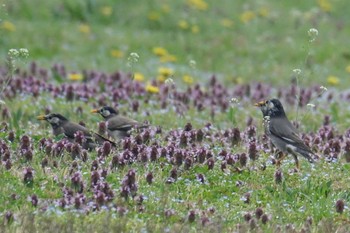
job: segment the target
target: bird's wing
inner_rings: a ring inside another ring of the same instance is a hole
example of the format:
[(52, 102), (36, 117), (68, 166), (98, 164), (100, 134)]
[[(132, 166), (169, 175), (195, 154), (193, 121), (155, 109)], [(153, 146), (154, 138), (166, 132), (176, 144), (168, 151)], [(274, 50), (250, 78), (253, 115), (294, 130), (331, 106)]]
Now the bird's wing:
[(132, 129), (133, 127), (138, 125), (138, 122), (134, 120), (125, 117), (119, 116), (117, 116), (112, 118), (107, 121), (107, 129), (112, 131), (116, 130), (123, 131), (128, 131)]
[(97, 140), (97, 143), (101, 144), (105, 141), (106, 141), (110, 142), (113, 146), (117, 146), (118, 145), (114, 142), (108, 139), (102, 135), (98, 133), (94, 132), (93, 132), (95, 139), (96, 142)]
[(62, 126), (64, 130), (64, 134), (69, 138), (74, 138), (74, 134), (79, 131), (83, 132), (86, 138), (91, 138), (91, 135), (88, 129), (81, 125), (75, 123), (69, 122), (66, 123), (66, 124)]
[(309, 153), (313, 153), (309, 147), (305, 145), (301, 138), (299, 136), (298, 130), (292, 125), (288, 119), (280, 118), (273, 118), (270, 123), (269, 126), (270, 133), (275, 137), (279, 138), (288, 144), (289, 144), (296, 147)]

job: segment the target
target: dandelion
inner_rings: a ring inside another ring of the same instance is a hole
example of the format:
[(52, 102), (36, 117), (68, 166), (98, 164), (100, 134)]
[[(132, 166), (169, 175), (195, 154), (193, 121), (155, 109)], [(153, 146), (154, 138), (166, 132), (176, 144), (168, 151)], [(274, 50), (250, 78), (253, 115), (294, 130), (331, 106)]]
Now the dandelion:
[(199, 30), (199, 26), (195, 25), (194, 24), (191, 28), (192, 33), (195, 34), (199, 33), (200, 29)]
[(328, 76), (327, 81), (327, 82), (329, 85), (333, 85), (334, 86), (339, 84), (340, 82), (339, 78), (335, 76), (332, 75)]
[(231, 28), (234, 24), (235, 23), (231, 20), (227, 18), (223, 19), (220, 21), (220, 22), (223, 27)]
[(173, 75), (174, 73), (173, 69), (165, 67), (159, 67), (158, 69), (158, 73), (163, 76), (168, 77)]
[(160, 62), (164, 63), (171, 62), (175, 62), (177, 61), (177, 57), (173, 55), (169, 54), (166, 55), (161, 57), (160, 58)]
[(103, 6), (105, 7), (101, 7), (100, 10), (101, 14), (105, 16), (110, 16), (112, 13), (112, 7), (108, 6)]
[(310, 38), (309, 42), (311, 42), (315, 41), (315, 40), (318, 35), (318, 30), (314, 28), (312, 28), (308, 30), (308, 34)]
[(168, 54), (168, 52), (165, 48), (161, 47), (154, 47), (152, 50), (152, 52), (156, 55), (162, 57), (160, 56), (164, 56)]
[(167, 80), (166, 77), (165, 77), (162, 75), (158, 75), (157, 78), (158, 81), (162, 83), (166, 81)]
[(110, 51), (110, 55), (115, 58), (121, 58), (125, 55), (124, 54), (121, 50), (114, 49)]
[(80, 73), (72, 73), (68, 74), (68, 80), (75, 81), (79, 81), (83, 80), (83, 75)]
[(254, 19), (256, 16), (256, 14), (252, 11), (247, 11), (243, 12), (240, 16), (240, 19), (243, 23), (247, 23)]
[(317, 1), (318, 5), (322, 11), (326, 12), (330, 12), (332, 10), (332, 6), (330, 2), (328, 1), (330, 0), (319, 0)]
[(91, 33), (91, 29), (89, 25), (85, 24), (80, 24), (79, 27), (79, 31), (82, 33), (86, 34), (90, 34)]
[(134, 80), (140, 82), (144, 81), (144, 79), (145, 79), (143, 74), (138, 72), (135, 72), (134, 75)]
[(350, 65), (348, 65), (345, 69), (349, 74), (350, 72)]
[(261, 7), (258, 11), (259, 16), (263, 17), (267, 17), (269, 14), (269, 9), (266, 7)]
[(185, 20), (180, 20), (178, 23), (179, 28), (180, 28), (184, 30), (185, 30), (189, 28), (189, 23)]
[(183, 81), (187, 84), (192, 84), (193, 82), (194, 81), (192, 76), (188, 75), (184, 75), (182, 79), (183, 79)]
[(146, 85), (145, 90), (150, 93), (154, 94), (159, 93), (159, 89), (158, 87), (153, 85), (149, 83), (149, 84)]
[(17, 29), (16, 28), (14, 24), (9, 21), (3, 21), (0, 26), (0, 29), (2, 29), (6, 31), (13, 32)]
[(160, 13), (155, 11), (151, 11), (150, 13), (149, 11), (148, 18), (149, 20), (154, 21), (159, 21), (161, 17)]
[(195, 9), (204, 11), (208, 9), (208, 4), (203, 0), (187, 0), (187, 5)]
[(162, 6), (162, 11), (165, 13), (169, 13), (170, 12), (170, 8), (169, 5), (165, 4), (163, 5)]

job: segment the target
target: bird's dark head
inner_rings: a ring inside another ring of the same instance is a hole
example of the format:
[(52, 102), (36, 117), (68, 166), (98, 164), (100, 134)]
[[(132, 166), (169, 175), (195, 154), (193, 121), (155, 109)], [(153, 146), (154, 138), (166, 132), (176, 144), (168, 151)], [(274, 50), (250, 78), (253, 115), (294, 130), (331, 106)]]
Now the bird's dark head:
[(90, 111), (93, 113), (99, 113), (102, 117), (107, 118), (111, 117), (112, 116), (116, 115), (119, 113), (116, 110), (111, 107), (107, 106), (105, 106), (99, 109), (94, 109)]
[(278, 99), (269, 99), (271, 100), (262, 101), (255, 104), (255, 106), (260, 107), (261, 110), (264, 116), (274, 117), (285, 116), (284, 108), (283, 107), (281, 103)]
[(47, 115), (41, 115), (36, 118), (39, 120), (45, 120), (51, 124), (51, 125), (55, 126), (59, 126), (63, 124), (63, 123), (68, 121), (69, 120), (60, 114), (56, 113), (51, 113)]

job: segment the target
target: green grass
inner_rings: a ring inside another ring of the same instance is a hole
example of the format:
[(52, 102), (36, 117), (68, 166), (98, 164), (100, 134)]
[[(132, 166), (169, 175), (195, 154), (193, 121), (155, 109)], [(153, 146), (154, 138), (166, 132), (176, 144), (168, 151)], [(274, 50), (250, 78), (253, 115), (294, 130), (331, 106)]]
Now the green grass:
[[(254, 1), (246, 4), (242, 1), (230, 2), (232, 1), (208, 1), (208, 10), (202, 11), (188, 7), (185, 1), (151, 1), (147, 4), (139, 4), (135, 2), (113, 1), (51, 1), (47, 4), (40, 1), (17, 1), (6, 2), (1, 19), (11, 21), (17, 29), (13, 32), (2, 31), (3, 35), (0, 39), (1, 53), (4, 57), (9, 48), (27, 47), (31, 54), (30, 58), (49, 68), (54, 63), (65, 63), (71, 70), (92, 69), (111, 71), (118, 69), (127, 70), (127, 56), (132, 52), (137, 52), (141, 57), (139, 63), (132, 69), (145, 74), (149, 80), (157, 75), (157, 67), (161, 66), (156, 56), (152, 54), (152, 47), (162, 46), (179, 59), (175, 64), (165, 64), (176, 69), (175, 79), (181, 79), (182, 74), (190, 72), (189, 61), (194, 59), (197, 63), (197, 71), (207, 73), (216, 73), (231, 83), (233, 78), (241, 77), (246, 82), (257, 80), (272, 82), (280, 85), (287, 81), (292, 74), (292, 69), (299, 68), (303, 71), (303, 83), (312, 83), (316, 78), (321, 85), (327, 85), (326, 80), (328, 75), (338, 76), (345, 85), (347, 83), (345, 67), (350, 63), (344, 55), (348, 54), (347, 37), (349, 29), (345, 26), (349, 21), (345, 16), (349, 7), (346, 1), (338, 1), (332, 5), (331, 13), (322, 12), (315, 1), (286, 4)], [(178, 27), (179, 20), (185, 20), (191, 25), (199, 26), (199, 33), (192, 33), (190, 28), (185, 30)], [(247, 23), (240, 22), (240, 15), (248, 10), (252, 11), (258, 16)], [(307, 32), (312, 27), (319, 29), (319, 35), (314, 43), (310, 44)], [(111, 57), (109, 52), (114, 48), (125, 52), (121, 59)], [(81, 23), (89, 24), (91, 32), (85, 34), (78, 30)], [(105, 6), (111, 7), (113, 13), (109, 16), (104, 16), (100, 9)], [(221, 19), (230, 19), (233, 23), (232, 27), (221, 26)], [(148, 16), (152, 11), (160, 16), (158, 21), (149, 20)], [(265, 17), (259, 16), (259, 11), (266, 8), (268, 13)], [(304, 64), (310, 52), (308, 67)], [(163, 11), (165, 5), (170, 12)], [(202, 76), (194, 78), (200, 82)]]
[[(316, 109), (301, 108), (298, 116), (295, 107), (286, 105), (286, 111), (290, 119), (299, 119), (301, 131), (311, 134), (321, 129), (324, 116), (329, 115), (336, 133), (343, 135), (350, 123), (347, 102), (339, 98), (337, 91), (345, 91), (350, 83), (346, 67), (350, 65), (348, 40), (349, 30), (349, 2), (339, 0), (330, 2), (332, 11), (324, 13), (316, 1), (251, 1), (207, 0), (208, 9), (203, 11), (190, 7), (185, 0), (177, 1), (150, 0), (144, 3), (139, 1), (115, 1), (109, 0), (67, 1), (14, 0), (1, 2), (0, 15), (0, 55), (5, 63), (9, 48), (28, 48), (30, 55), (27, 62), (35, 61), (41, 67), (49, 68), (57, 63), (65, 65), (68, 72), (91, 70), (109, 73), (117, 71), (145, 74), (146, 82), (157, 79), (159, 67), (171, 67), (175, 72), (173, 77), (176, 87), (185, 91), (188, 84), (183, 82), (182, 75), (188, 74), (205, 89), (212, 74), (229, 87), (242, 83), (262, 82), (287, 89), (294, 75), (292, 70), (298, 68), (302, 70), (299, 82), (301, 87), (325, 85), (335, 94), (335, 100), (330, 103), (321, 98), (315, 99)], [(48, 124), (37, 122), (36, 117), (44, 112), (47, 107), (64, 115), (74, 122), (82, 120), (93, 130), (97, 130), (97, 124), (102, 118), (89, 112), (96, 104), (96, 99), (92, 98), (85, 102), (76, 100), (68, 102), (63, 98), (54, 98), (45, 92), (36, 97), (21, 93), (14, 99), (5, 99), (6, 105), (1, 105), (1, 111), (6, 107), (10, 110), (11, 119), (2, 118), (15, 133), (16, 139), (13, 143), (7, 142), (8, 131), (1, 131), (0, 136), (11, 148), (12, 168), (8, 171), (3, 163), (0, 167), (2, 182), (0, 189), (0, 227), (10, 232), (201, 232), (231, 232), (237, 230), (238, 224), (243, 232), (250, 230), (250, 224), (244, 221), (244, 215), (249, 212), (254, 216), (256, 208), (261, 207), (270, 219), (266, 225), (256, 220), (262, 232), (273, 232), (280, 227), (284, 230), (289, 223), (299, 230), (303, 228), (308, 217), (314, 219), (310, 232), (347, 232), (349, 228), (348, 205), (350, 198), (348, 176), (350, 168), (342, 158), (335, 162), (321, 161), (313, 166), (301, 158), (301, 170), (298, 174), (289, 172), (295, 165), (290, 157), (282, 163), (283, 182), (277, 185), (274, 179), (276, 168), (271, 162), (271, 155), (262, 153), (254, 164), (249, 160), (247, 167), (238, 172), (230, 165), (224, 172), (220, 169), (221, 161), (217, 155), (223, 148), (233, 154), (247, 152), (246, 144), (230, 147), (221, 142), (207, 139), (200, 145), (214, 152), (215, 165), (213, 170), (209, 170), (207, 164), (194, 163), (190, 169), (178, 168), (179, 178), (173, 185), (166, 183), (173, 165), (164, 158), (144, 164), (139, 162), (109, 170), (112, 156), (107, 157), (100, 167), (108, 170), (107, 181), (116, 196), (108, 205), (110, 209), (87, 213), (73, 206), (63, 209), (57, 206), (57, 201), (63, 197), (62, 184), (70, 187), (71, 171), (81, 171), (87, 200), (94, 197), (90, 188), (91, 162), (97, 158), (97, 152), (89, 152), (88, 161), (76, 160), (77, 168), (72, 167), (73, 161), (68, 152), (61, 157), (50, 157), (38, 149), (39, 139), (51, 137), (51, 129)], [(131, 112), (129, 99), (118, 102), (120, 112), (139, 121), (148, 120), (152, 126), (162, 126), (163, 134), (151, 140), (166, 147), (165, 134), (174, 129), (181, 129), (189, 121), (195, 129), (203, 128), (206, 123), (212, 122), (212, 133), (222, 134), (224, 129), (236, 127), (245, 132), (247, 116), (252, 117), (260, 141), (263, 133), (261, 122), (261, 113), (246, 100), (224, 112), (218, 112), (214, 118), (210, 118), (210, 108), (199, 112), (192, 107), (182, 116), (176, 114), (172, 105), (165, 110), (160, 108), (156, 96), (151, 96), (149, 102), (142, 101), (147, 97), (138, 96), (141, 106), (140, 112)], [(146, 197), (141, 208), (134, 199), (125, 200), (119, 195), (122, 179), (131, 168), (136, 170), (137, 194)], [(30, 136), (34, 150), (34, 158), (29, 163), (19, 156), (20, 137), (25, 134)], [(178, 61), (162, 63), (152, 51), (154, 47), (163, 47), (176, 57)], [(22, 182), (24, 167), (32, 167), (35, 171), (33, 184), (29, 185)], [(240, 21), (241, 14), (249, 10), (257, 14), (254, 19), (246, 23)], [(127, 63), (130, 52), (137, 52), (141, 58), (130, 67)], [(343, 214), (336, 213), (335, 202), (340, 199), (344, 200), (346, 207)], [(318, 29), (319, 34), (314, 42), (309, 42), (308, 31), (311, 27)], [(63, 77), (50, 77), (49, 82), (55, 85), (67, 82)], [(34, 208), (28, 198), (33, 194), (37, 195), (40, 203)], [(14, 222), (7, 223), (4, 217), (7, 211), (14, 213)], [(145, 175), (152, 171), (154, 178), (152, 185), (147, 184)], [(4, 20), (13, 23), (15, 30), (3, 29)], [(195, 209), (196, 219), (192, 224), (188, 220), (188, 213)], [(106, 16), (101, 13), (101, 7), (110, 7), (112, 15)], [(115, 49), (124, 53), (120, 58), (112, 57), (110, 53)], [(188, 29), (183, 29), (178, 26), (180, 20), (184, 20), (190, 25)], [(332, 84), (327, 78), (332, 75), (339, 78), (339, 84)], [(81, 32), (79, 28), (82, 24), (90, 26), (90, 33)], [(230, 19), (234, 25), (227, 27), (222, 25), (222, 19)], [(41, 162), (47, 156), (49, 164), (46, 169), (41, 169)], [(23, 71), (28, 70), (26, 63), (17, 62), (17, 66)], [(210, 223), (204, 226), (200, 223), (202, 217), (209, 217)], [(196, 179), (197, 174), (203, 174), (206, 180), (203, 184)], [(244, 203), (244, 197), (250, 192), (250, 203)], [(160, 20), (149, 20), (149, 14), (156, 15)], [(175, 211), (171, 217), (165, 217), (165, 211)], [(191, 59), (196, 62), (195, 69), (189, 65)], [(258, 15), (263, 9), (267, 9), (267, 15)], [(119, 147), (112, 155), (124, 152)], [(194, 25), (200, 29), (198, 33), (192, 31)], [(78, 108), (82, 109), (81, 115), (75, 113)], [(127, 209), (122, 215), (120, 209)], [(276, 95), (277, 88), (271, 92)]]

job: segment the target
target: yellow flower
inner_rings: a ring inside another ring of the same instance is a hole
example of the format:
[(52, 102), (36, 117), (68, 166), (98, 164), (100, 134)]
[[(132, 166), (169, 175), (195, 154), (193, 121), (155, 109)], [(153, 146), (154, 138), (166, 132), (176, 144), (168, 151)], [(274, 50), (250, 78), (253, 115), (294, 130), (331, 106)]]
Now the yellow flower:
[(258, 10), (258, 14), (262, 17), (267, 17), (269, 14), (269, 9), (266, 7), (262, 7)]
[(135, 72), (134, 75), (134, 80), (140, 82), (144, 81), (144, 79), (145, 79), (143, 74), (138, 72)]
[(91, 29), (89, 25), (85, 24), (80, 24), (79, 27), (79, 31), (85, 34), (89, 34), (91, 31)]
[(160, 13), (156, 12), (157, 11), (153, 11), (148, 14), (148, 19), (152, 21), (159, 21), (161, 17)]
[(191, 29), (192, 33), (197, 34), (199, 31), (199, 27), (197, 25), (193, 25)]
[(169, 13), (170, 12), (170, 8), (168, 4), (164, 4), (163, 6), (162, 4), (162, 11), (165, 13)]
[(164, 63), (171, 62), (175, 62), (177, 61), (177, 57), (173, 55), (169, 54), (165, 55), (160, 57), (160, 62)]
[(163, 75), (158, 75), (157, 78), (158, 81), (163, 83), (167, 78)]
[(154, 47), (152, 50), (153, 53), (158, 56), (163, 56), (168, 55), (168, 52), (165, 48), (161, 47)]
[(72, 73), (68, 74), (68, 80), (75, 81), (79, 81), (83, 80), (83, 75), (79, 73)]
[(193, 82), (194, 81), (192, 76), (188, 75), (184, 75), (183, 77), (183, 81), (188, 84), (192, 84)]
[(159, 89), (158, 87), (153, 85), (149, 83), (148, 83), (145, 88), (146, 91), (150, 93), (155, 93), (153, 94), (159, 93)]
[(167, 77), (173, 75), (174, 73), (173, 69), (165, 67), (160, 67), (159, 66), (158, 71), (159, 74), (165, 76), (163, 77)]
[(242, 84), (244, 79), (242, 77), (238, 76), (239, 77), (233, 77), (232, 81), (233, 81), (234, 84)]
[(329, 77), (328, 75), (327, 82), (329, 85), (338, 85), (340, 82), (339, 78), (335, 76), (331, 75)]
[(12, 32), (16, 30), (16, 28), (14, 24), (8, 21), (3, 21), (0, 26), (0, 28), (5, 30), (6, 31)]
[(110, 16), (112, 13), (112, 7), (108, 6), (105, 6), (101, 8), (100, 11), (104, 16)]
[(322, 10), (325, 12), (330, 12), (332, 10), (332, 6), (330, 2), (328, 1), (330, 0), (318, 0), (317, 2), (319, 6), (321, 9)]
[(349, 64), (346, 68), (346, 70), (349, 74), (350, 72), (350, 66)]
[(185, 30), (189, 28), (189, 23), (185, 20), (181, 20), (178, 22), (178, 26), (182, 29)]
[(229, 28), (233, 26), (234, 22), (231, 20), (227, 18), (223, 19), (220, 21), (220, 22), (222, 26)]
[(116, 49), (114, 49), (110, 51), (110, 55), (115, 58), (122, 58), (124, 56), (124, 52), (121, 51)]
[(256, 17), (256, 14), (252, 11), (247, 11), (243, 12), (240, 16), (240, 20), (244, 23), (247, 23), (252, 20)]
[(200, 10), (204, 10), (203, 11), (208, 9), (208, 4), (203, 0), (187, 0), (187, 5), (188, 5), (193, 8)]

